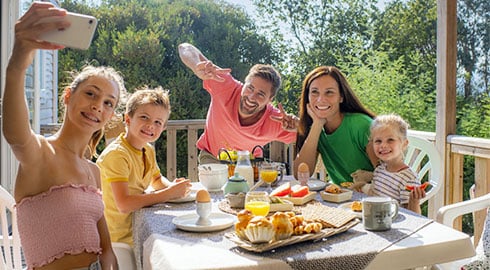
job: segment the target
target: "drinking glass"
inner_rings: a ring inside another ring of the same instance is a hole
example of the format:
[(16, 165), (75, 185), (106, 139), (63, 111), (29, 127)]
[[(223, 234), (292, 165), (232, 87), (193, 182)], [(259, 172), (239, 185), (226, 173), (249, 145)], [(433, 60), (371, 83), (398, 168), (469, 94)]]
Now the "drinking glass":
[(266, 191), (270, 193), (272, 192), (272, 189), (271, 184), (275, 181), (277, 180), (279, 173), (280, 166), (276, 163), (262, 163), (259, 168), (260, 179), (265, 183), (267, 184), (267, 186)]
[(268, 193), (264, 191), (251, 191), (246, 194), (245, 201), (245, 209), (249, 210), (250, 211), (256, 216), (265, 216), (269, 213), (270, 207), (270, 201)]

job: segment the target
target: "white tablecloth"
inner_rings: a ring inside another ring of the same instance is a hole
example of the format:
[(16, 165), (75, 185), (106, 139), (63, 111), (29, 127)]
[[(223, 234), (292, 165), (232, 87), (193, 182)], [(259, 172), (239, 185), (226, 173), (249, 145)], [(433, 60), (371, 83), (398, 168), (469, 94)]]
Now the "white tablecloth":
[[(320, 269), (364, 269), (378, 253), (410, 235), (433, 221), (404, 209), (400, 210), (399, 216), (395, 219), (391, 230), (382, 232), (366, 231), (361, 223), (343, 233), (334, 236), (323, 241), (300, 243), (270, 251), (259, 253), (249, 252), (238, 247), (232, 242), (224, 237), (225, 233), (234, 231), (233, 227), (218, 232), (202, 233), (185, 232), (177, 229), (171, 221), (174, 217), (195, 212), (195, 206), (193, 202), (179, 204), (165, 203), (142, 209), (136, 212), (134, 216), (134, 233), (135, 253), (140, 269), (160, 269), (265, 269), (269, 266), (276, 269), (310, 269), (314, 267)], [(216, 207), (219, 201), (223, 199), (223, 193), (212, 193), (214, 211), (219, 211)], [(318, 193), (316, 200), (331, 206), (338, 205), (324, 202)], [(356, 193), (354, 199), (360, 199), (361, 194)]]

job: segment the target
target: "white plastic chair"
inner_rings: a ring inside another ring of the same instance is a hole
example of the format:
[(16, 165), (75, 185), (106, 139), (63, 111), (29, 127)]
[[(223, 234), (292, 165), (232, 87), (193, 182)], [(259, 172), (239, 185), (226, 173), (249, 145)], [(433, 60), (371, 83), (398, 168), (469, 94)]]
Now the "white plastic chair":
[(405, 155), (404, 162), (411, 167), (413, 171), (418, 173), (419, 180), (423, 180), (427, 176), (427, 180), (431, 184), (432, 188), (426, 192), (426, 197), (420, 200), (420, 204), (428, 200), (438, 192), (442, 185), (441, 172), (440, 173), (441, 163), (441, 157), (433, 143), (423, 138), (415, 136), (408, 135), (409, 145)]
[[(15, 201), (12, 195), (1, 186), (0, 187), (0, 211), (1, 233), (0, 240), (2, 248), (0, 255), (1, 260), (0, 269), (3, 265), (3, 269), (19, 270), (23, 269), (22, 266), (21, 249), (20, 238), (17, 227), (17, 221), (15, 205)], [(10, 224), (11, 231), (9, 231), (9, 226)]]
[[(490, 207), (490, 192), (489, 194), (465, 201), (456, 203), (450, 205), (444, 206), (440, 208), (437, 214), (436, 221), (450, 227), (453, 227), (454, 220), (458, 217), (465, 214), (474, 212), (479, 210), (486, 209)], [(461, 266), (471, 260), (471, 258), (460, 260), (453, 262), (447, 263), (434, 266), (433, 269), (449, 270), (450, 269), (460, 269)], [(481, 245), (480, 242), (477, 249), (477, 254)]]
[(116, 256), (118, 262), (119, 268), (119, 270), (137, 270), (135, 256), (132, 248), (128, 244), (120, 242), (112, 242), (112, 247)]

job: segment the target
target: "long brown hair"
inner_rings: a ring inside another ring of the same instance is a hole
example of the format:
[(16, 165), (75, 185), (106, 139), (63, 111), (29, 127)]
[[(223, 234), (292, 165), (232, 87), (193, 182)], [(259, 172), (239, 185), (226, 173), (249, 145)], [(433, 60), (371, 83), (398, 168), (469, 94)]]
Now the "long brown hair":
[(360, 101), (348, 83), (344, 74), (337, 68), (333, 66), (319, 66), (308, 73), (303, 81), (299, 105), (299, 119), (300, 117), (298, 128), (296, 148), (298, 152), (301, 148), (308, 134), (313, 121), (307, 112), (307, 105), (309, 101), (310, 84), (316, 79), (323, 76), (330, 76), (335, 79), (339, 86), (339, 91), (343, 101), (340, 105), (340, 113), (360, 113), (365, 114), (372, 118), (375, 118), (375, 114), (364, 106)]
[[(85, 81), (90, 77), (97, 76), (105, 78), (111, 81), (115, 82), (118, 87), (119, 91), (119, 96), (116, 102), (124, 101), (127, 93), (122, 75), (117, 71), (111, 67), (101, 66), (97, 67), (89, 65), (83, 68), (79, 73), (72, 73), (73, 80), (69, 86), (71, 93), (75, 92), (80, 84)], [(87, 145), (87, 148), (85, 157), (89, 159), (96, 156), (96, 148), (102, 138), (104, 134), (104, 129), (96, 130), (92, 135), (90, 140)], [(62, 98), (63, 101), (63, 98), (66, 93), (65, 91)], [(117, 107), (117, 104), (114, 105)]]

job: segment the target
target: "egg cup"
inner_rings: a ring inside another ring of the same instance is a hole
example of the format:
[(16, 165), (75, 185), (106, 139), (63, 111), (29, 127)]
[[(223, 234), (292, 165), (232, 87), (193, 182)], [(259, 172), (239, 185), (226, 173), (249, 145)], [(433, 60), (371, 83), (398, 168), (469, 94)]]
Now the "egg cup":
[(196, 210), (197, 214), (199, 217), (195, 224), (203, 226), (211, 225), (211, 222), (209, 218), (210, 215), (212, 210), (212, 203), (210, 202), (196, 202), (197, 206)]

